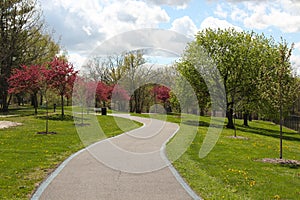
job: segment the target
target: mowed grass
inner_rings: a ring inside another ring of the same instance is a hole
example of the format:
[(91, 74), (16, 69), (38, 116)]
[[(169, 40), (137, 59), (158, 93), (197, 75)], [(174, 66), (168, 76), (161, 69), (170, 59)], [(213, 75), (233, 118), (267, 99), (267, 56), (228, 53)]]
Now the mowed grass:
[[(234, 135), (234, 131), (230, 129), (223, 129), (218, 141), (210, 153), (205, 157), (200, 160), (199, 155), (200, 149), (207, 132), (210, 121), (210, 117), (200, 117), (199, 122), (186, 121), (187, 116), (182, 115), (182, 122), (185, 126), (184, 130), (179, 130), (178, 134), (188, 134), (189, 129), (186, 124), (190, 124), (191, 129), (198, 125), (198, 131), (191, 143), (183, 155), (173, 163), (174, 166), (185, 180), (198, 195), (204, 199), (251, 199), (255, 200), (266, 199), (289, 199), (293, 200), (300, 199), (300, 165), (284, 165), (259, 162), (262, 158), (279, 158), (279, 126), (270, 122), (258, 121), (249, 122), (250, 127), (242, 127), (242, 120), (236, 120), (237, 126), (237, 136), (246, 137), (247, 139), (235, 139), (229, 137)], [(284, 159), (300, 160), (300, 134), (288, 129), (284, 128), (283, 153)], [(169, 159), (173, 159), (174, 147), (170, 141), (167, 146), (167, 152)], [(167, 121), (178, 123), (181, 121), (180, 117), (176, 115), (168, 115)], [(158, 119), (164, 119), (167, 116), (158, 115), (150, 115)], [(150, 116), (146, 114), (139, 116), (146, 117)]]
[[(0, 129), (0, 199), (28, 199), (37, 186), (46, 178), (48, 174), (52, 171), (64, 160), (70, 155), (84, 147), (78, 135), (73, 121), (71, 117), (67, 115), (66, 119), (61, 122), (59, 115), (52, 115), (51, 120), (49, 120), (49, 131), (58, 132), (54, 135), (40, 135), (35, 133), (45, 130), (45, 119), (41, 116), (27, 116), (33, 111), (29, 109), (25, 109), (24, 111), (18, 110), (12, 112), (11, 114), (27, 113), (18, 117), (0, 118), (0, 120), (5, 120), (17, 122), (22, 122), (22, 126), (13, 127), (5, 129)], [(125, 130), (120, 130), (114, 120), (112, 116), (97, 116), (97, 118), (101, 127), (108, 137), (114, 136), (123, 132)], [(137, 123), (135, 124), (129, 123), (128, 130), (136, 128), (141, 125)], [(125, 123), (129, 121), (125, 119), (119, 119)], [(86, 128), (89, 126), (81, 127), (82, 128)]]

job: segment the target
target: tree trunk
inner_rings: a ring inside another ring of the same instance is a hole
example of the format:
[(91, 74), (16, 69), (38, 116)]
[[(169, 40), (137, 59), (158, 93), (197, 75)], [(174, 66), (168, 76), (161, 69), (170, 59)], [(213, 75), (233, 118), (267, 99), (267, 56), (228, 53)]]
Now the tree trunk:
[(249, 126), (248, 123), (248, 119), (249, 115), (248, 112), (245, 112), (243, 115), (244, 122), (243, 125), (248, 127)]
[(14, 95), (17, 97), (18, 105), (19, 106), (23, 105), (23, 95), (18, 94)]
[(2, 112), (7, 113), (8, 112), (9, 102), (7, 102), (7, 99), (8, 95), (7, 91), (3, 91), (2, 100), (3, 101), (2, 104)]
[(233, 121), (233, 109), (231, 108), (227, 111), (226, 115), (227, 115), (228, 122), (226, 126), (227, 128), (231, 129), (235, 129), (235, 127)]
[(283, 149), (282, 147), (283, 143), (282, 144), (283, 136), (282, 130), (283, 124), (283, 110), (282, 112), (283, 108), (282, 110), (282, 105), (280, 105), (280, 159), (284, 158), (283, 157)]
[(134, 99), (135, 107), (134, 105), (135, 109), (135, 112), (139, 114), (141, 114), (142, 110), (141, 105), (142, 107), (140, 100), (141, 102), (140, 96), (140, 92), (141, 88), (137, 89), (134, 93)]
[(133, 103), (133, 98), (131, 98), (129, 102), (130, 110), (131, 114), (132, 113), (136, 110), (134, 109), (135, 107)]
[(48, 107), (48, 102), (46, 99), (46, 106), (45, 104), (46, 108), (46, 134), (48, 134), (49, 130), (48, 131), (49, 127), (48, 129), (49, 125), (49, 120)]
[(83, 114), (84, 110), (82, 105), (81, 107), (81, 125), (85, 124), (84, 123), (84, 118)]
[(43, 94), (40, 94), (40, 106), (44, 105), (43, 104)]
[(204, 108), (200, 108), (200, 116), (204, 116)]
[(61, 118), (64, 119), (64, 99), (62, 94), (61, 97)]
[(33, 98), (33, 104), (35, 111), (35, 115), (37, 115), (38, 102), (37, 97), (37, 93), (34, 93)]

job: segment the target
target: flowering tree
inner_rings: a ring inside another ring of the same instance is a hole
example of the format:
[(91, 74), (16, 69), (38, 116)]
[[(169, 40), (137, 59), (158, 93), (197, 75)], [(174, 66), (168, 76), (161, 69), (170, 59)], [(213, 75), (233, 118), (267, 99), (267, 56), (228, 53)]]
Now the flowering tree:
[(117, 105), (119, 110), (124, 110), (125, 108), (125, 102), (129, 101), (130, 100), (130, 96), (129, 96), (127, 91), (119, 85), (117, 85), (117, 84), (111, 87), (113, 88), (111, 96), (113, 103)]
[(63, 59), (56, 57), (49, 63), (50, 70), (49, 68), (49, 79), (51, 82), (50, 84), (52, 88), (56, 90), (61, 97), (61, 107), (62, 119), (64, 116), (64, 96), (66, 96), (69, 94), (73, 87), (74, 82), (76, 78), (78, 71), (75, 71), (75, 70), (72, 64)]
[(113, 88), (111, 86), (107, 85), (103, 82), (99, 81), (101, 82), (98, 82), (96, 90), (96, 101), (99, 101), (103, 103), (103, 107), (107, 106), (106, 105), (105, 103), (110, 99), (111, 99), (111, 95), (112, 91)]
[(33, 97), (34, 101), (33, 103), (35, 110), (35, 114), (37, 114), (37, 106), (38, 108), (37, 96), (38, 92), (42, 90), (45, 85), (46, 80), (48, 75), (48, 71), (44, 66), (36, 65), (28, 66), (24, 65), (19, 69), (15, 69), (12, 74), (10, 78), (8, 79), (9, 85), (9, 93), (11, 93), (18, 94), (22, 92), (26, 92), (30, 93)]
[(152, 93), (155, 95), (156, 99), (164, 103), (170, 98), (170, 89), (168, 87), (164, 86), (156, 85), (158, 86), (154, 86), (153, 90), (152, 88)]
[(151, 91), (151, 93), (152, 93), (154, 97), (155, 103), (158, 101), (162, 103), (164, 107), (167, 112), (171, 112), (170, 106), (167, 105), (167, 103), (170, 97), (170, 89), (168, 87), (160, 85), (155, 85)]

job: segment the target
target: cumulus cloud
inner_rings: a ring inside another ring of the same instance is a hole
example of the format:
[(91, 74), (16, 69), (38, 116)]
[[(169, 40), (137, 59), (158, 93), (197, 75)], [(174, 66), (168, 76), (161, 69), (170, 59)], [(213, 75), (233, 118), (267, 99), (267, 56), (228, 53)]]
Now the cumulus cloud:
[(70, 51), (78, 51), (91, 50), (96, 47), (96, 45), (117, 34), (128, 31), (143, 28), (156, 28), (160, 23), (169, 21), (170, 19), (166, 11), (157, 5), (153, 4), (148, 4), (144, 1), (118, 0), (83, 0), (79, 1), (65, 0), (55, 0), (51, 1), (45, 0), (41, 0), (41, 5), (43, 9), (47, 24), (51, 27), (53, 27), (58, 34), (61, 35), (62, 44)]
[(215, 9), (214, 14), (218, 17), (223, 18), (227, 18), (228, 12), (222, 9), (224, 8), (219, 4), (218, 3), (216, 10)]
[(208, 18), (204, 19), (200, 26), (200, 29), (204, 29), (209, 28), (216, 29), (220, 28), (221, 29), (233, 28), (238, 31), (242, 31), (243, 30), (239, 27), (232, 24), (225, 20), (221, 20), (217, 18), (211, 17), (206, 17)]
[(194, 37), (198, 30), (198, 29), (191, 18), (188, 16), (183, 16), (185, 17), (175, 19), (172, 23), (172, 25), (171, 30), (176, 31), (182, 34), (186, 35), (191, 38)]
[(146, 0), (147, 2), (156, 4), (157, 5), (162, 5), (175, 6), (179, 9), (183, 9), (187, 7), (187, 6), (190, 1), (191, 0)]
[(293, 13), (286, 9), (283, 9), (288, 7), (286, 6), (285, 7), (279, 6), (284, 4), (286, 5), (286, 0), (284, 3), (283, 1), (279, 3), (281, 4), (275, 4), (275, 5), (268, 2), (260, 3), (258, 4), (248, 3), (247, 9), (252, 13), (244, 19), (244, 24), (246, 27), (260, 29), (264, 29), (272, 26), (278, 28), (282, 31), (288, 33), (296, 32), (300, 31), (300, 13), (298, 14)]
[(300, 42), (296, 42), (295, 44), (294, 42), (294, 49), (290, 59), (292, 66), (293, 69), (297, 74), (298, 75), (300, 76), (300, 54), (299, 56), (300, 50)]
[(261, 30), (266, 29), (270, 27), (275, 27), (286, 33), (294, 33), (300, 31), (300, 2), (295, 0), (281, 0), (269, 1), (265, 0), (261, 1), (239, 0), (227, 0), (227, 4), (218, 4), (215, 14), (219, 14), (221, 10), (225, 10), (231, 13), (230, 16), (233, 21), (237, 21), (242, 22), (245, 27), (253, 29), (257, 29)]

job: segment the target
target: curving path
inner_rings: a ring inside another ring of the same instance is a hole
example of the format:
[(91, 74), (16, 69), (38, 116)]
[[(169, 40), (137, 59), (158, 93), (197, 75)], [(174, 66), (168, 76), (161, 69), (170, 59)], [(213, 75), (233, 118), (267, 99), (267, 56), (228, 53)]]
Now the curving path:
[(107, 139), (94, 144), (74, 154), (58, 167), (38, 189), (31, 199), (60, 200), (70, 199), (74, 200), (91, 199), (104, 200), (134, 200), (147, 199), (164, 200), (173, 199), (171, 200), (200, 199), (181, 178), (165, 156), (165, 144), (178, 130), (178, 125), (173, 123), (165, 122), (158, 120), (135, 117), (127, 115), (117, 115), (120, 117), (130, 118), (137, 121), (142, 122), (144, 126), (116, 137)]

